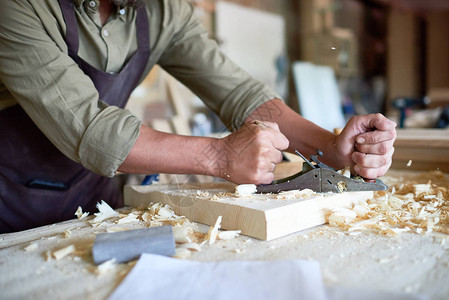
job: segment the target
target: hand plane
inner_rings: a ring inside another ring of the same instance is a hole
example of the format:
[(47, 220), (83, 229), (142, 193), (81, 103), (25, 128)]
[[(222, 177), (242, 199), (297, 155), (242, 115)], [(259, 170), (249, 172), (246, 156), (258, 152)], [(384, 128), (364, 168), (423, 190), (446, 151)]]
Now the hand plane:
[(269, 184), (257, 185), (257, 193), (278, 193), (282, 191), (301, 189), (310, 189), (318, 193), (324, 193), (331, 192), (338, 193), (346, 191), (376, 191), (387, 190), (388, 188), (380, 179), (370, 180), (366, 180), (359, 176), (351, 177), (347, 177), (341, 174), (332, 168), (319, 161), (318, 156), (323, 156), (323, 154), (320, 150), (316, 151), (318, 155), (311, 155), (311, 162), (303, 156), (303, 155), (296, 150), (295, 151), (298, 155), (302, 157), (304, 161), (302, 171), (283, 179), (276, 180)]

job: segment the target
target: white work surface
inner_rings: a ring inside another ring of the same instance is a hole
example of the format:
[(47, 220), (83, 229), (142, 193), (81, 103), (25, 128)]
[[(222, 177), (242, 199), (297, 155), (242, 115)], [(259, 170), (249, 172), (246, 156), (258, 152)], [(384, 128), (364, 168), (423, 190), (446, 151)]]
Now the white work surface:
[[(367, 232), (356, 235), (350, 235), (338, 229), (326, 225), (296, 233), (272, 241), (266, 242), (243, 236), (227, 241), (218, 241), (212, 245), (204, 244), (201, 252), (194, 252), (188, 259), (197, 261), (248, 260), (270, 260), (303, 259), (318, 261), (321, 265), (324, 283), (329, 286), (333, 285), (358, 289), (398, 292), (424, 295), (431, 299), (449, 299), (449, 236), (444, 235), (436, 236), (420, 235), (412, 233), (403, 233), (396, 237), (386, 237)], [(105, 299), (111, 294), (134, 264), (119, 265), (115, 270), (99, 276), (92, 272), (96, 269), (92, 260), (91, 249), (96, 233), (106, 232), (106, 227), (93, 228), (86, 220), (74, 220), (16, 233), (0, 235), (0, 299)], [(71, 244), (75, 245), (77, 251), (76, 255), (69, 255), (59, 260), (46, 260), (46, 251), (59, 249)], [(27, 252), (23, 249), (33, 241), (39, 246), (35, 251)], [(72, 232), (69, 238), (64, 238), (64, 232), (67, 228)], [(207, 226), (199, 225), (200, 231), (207, 231)], [(135, 228), (144, 225), (135, 223)]]

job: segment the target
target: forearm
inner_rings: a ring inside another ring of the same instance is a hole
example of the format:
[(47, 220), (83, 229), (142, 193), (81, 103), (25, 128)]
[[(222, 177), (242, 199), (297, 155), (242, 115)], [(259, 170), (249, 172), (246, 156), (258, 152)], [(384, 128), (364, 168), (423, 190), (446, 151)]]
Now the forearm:
[(118, 171), (126, 173), (144, 174), (157, 173), (182, 174), (205, 174), (218, 176), (213, 167), (213, 161), (214, 155), (210, 153), (212, 148), (216, 150), (219, 139), (200, 137), (194, 137), (171, 134), (154, 130), (142, 124), (139, 136), (136, 142), (125, 160), (118, 169)]
[(340, 165), (339, 158), (335, 157), (336, 153), (334, 147), (336, 135), (318, 126), (304, 118), (290, 108), (278, 99), (274, 99), (261, 105), (247, 118), (245, 122), (255, 120), (268, 121), (277, 123), (281, 131), (288, 139), (290, 143), (288, 151), (293, 153), (296, 149), (307, 158), (317, 153), (318, 148), (325, 154), (320, 160), (336, 168), (343, 168), (344, 166)]

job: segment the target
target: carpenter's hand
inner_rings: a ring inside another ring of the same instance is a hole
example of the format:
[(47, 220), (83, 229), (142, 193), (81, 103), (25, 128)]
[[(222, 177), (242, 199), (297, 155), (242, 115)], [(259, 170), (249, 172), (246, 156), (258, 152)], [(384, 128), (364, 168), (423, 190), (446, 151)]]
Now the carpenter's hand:
[(273, 179), (273, 173), (276, 164), (282, 160), (282, 150), (288, 149), (289, 141), (279, 130), (277, 123), (253, 121), (245, 124), (237, 131), (220, 140), (220, 144), (227, 161), (225, 168), (220, 172), (219, 176), (236, 183), (269, 184)]
[(365, 178), (373, 179), (384, 175), (391, 165), (394, 150), (393, 145), (396, 138), (395, 123), (380, 114), (369, 114), (371, 115), (356, 116), (351, 118), (339, 136), (337, 136), (335, 146), (340, 160), (347, 166), (351, 166), (354, 172)]

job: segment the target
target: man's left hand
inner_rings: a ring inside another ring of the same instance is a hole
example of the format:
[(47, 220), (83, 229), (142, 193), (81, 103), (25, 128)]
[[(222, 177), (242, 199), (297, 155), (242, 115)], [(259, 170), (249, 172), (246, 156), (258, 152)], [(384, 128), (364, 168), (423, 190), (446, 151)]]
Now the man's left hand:
[(396, 138), (396, 123), (388, 119), (381, 114), (369, 114), (371, 115), (355, 116), (351, 118), (341, 133), (336, 138), (335, 146), (338, 158), (343, 165), (348, 166), (357, 174), (368, 179), (373, 179), (384, 175), (391, 165), (394, 149), (393, 145)]

